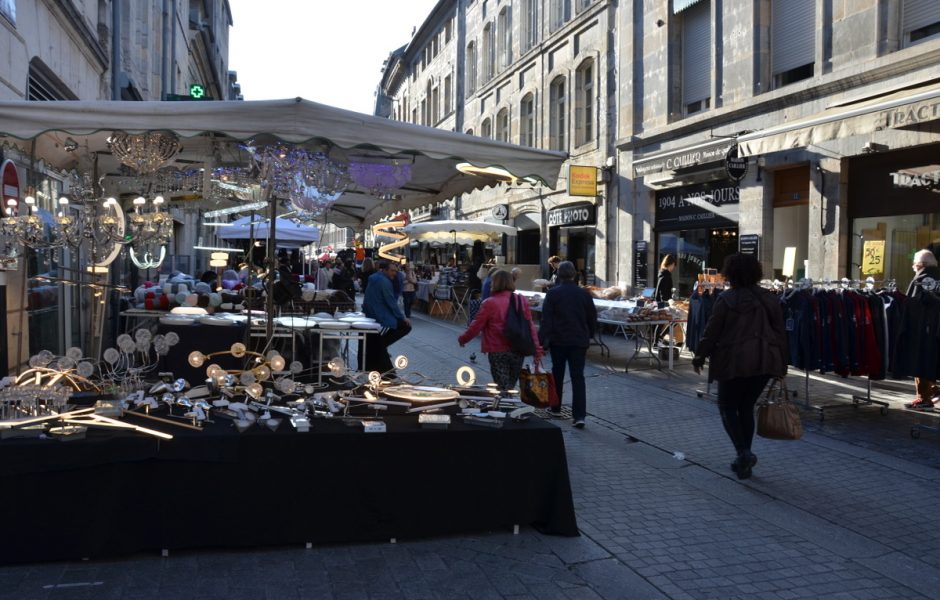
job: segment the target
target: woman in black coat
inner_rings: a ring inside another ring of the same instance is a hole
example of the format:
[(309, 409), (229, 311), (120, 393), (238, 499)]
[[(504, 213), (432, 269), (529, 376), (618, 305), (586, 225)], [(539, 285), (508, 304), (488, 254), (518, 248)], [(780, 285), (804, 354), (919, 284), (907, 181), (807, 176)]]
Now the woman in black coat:
[(673, 283), (672, 274), (677, 264), (676, 257), (671, 254), (666, 254), (661, 263), (654, 296), (654, 300), (658, 303), (668, 303), (672, 298)]
[(751, 470), (758, 458), (750, 451), (755, 429), (754, 408), (757, 399), (771, 377), (783, 377), (787, 371), (787, 341), (782, 310), (778, 297), (757, 285), (762, 277), (761, 265), (754, 256), (737, 253), (726, 257), (722, 273), (732, 287), (720, 295), (716, 301), (692, 363), (695, 372), (700, 373), (706, 358), (709, 359), (708, 380), (718, 382), (718, 405), (723, 425), (738, 454), (731, 467), (739, 479), (751, 477)]

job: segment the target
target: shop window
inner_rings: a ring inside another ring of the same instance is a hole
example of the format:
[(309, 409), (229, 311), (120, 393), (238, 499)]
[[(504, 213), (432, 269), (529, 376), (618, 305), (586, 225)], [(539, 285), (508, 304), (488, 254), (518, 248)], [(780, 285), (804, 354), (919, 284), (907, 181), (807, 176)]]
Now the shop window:
[(571, 14), (571, 0), (549, 0), (549, 31), (554, 32), (561, 28), (570, 18)]
[(523, 0), (522, 7), (521, 40), (522, 52), (526, 52), (535, 46), (540, 41), (539, 18), (539, 12), (540, 0)]
[(934, 38), (940, 34), (940, 3), (935, 0), (904, 0), (902, 7), (902, 34), (905, 45), (910, 45)]
[(566, 90), (566, 82), (564, 77), (557, 77), (552, 83), (550, 87), (550, 138), (551, 142), (550, 149), (563, 151), (567, 150), (567, 113)]
[(500, 11), (497, 22), (498, 46), (499, 65), (500, 69), (504, 69), (510, 65), (512, 61), (512, 33), (510, 12), (510, 8), (507, 6)]
[(496, 122), (496, 138), (498, 141), (509, 142), (509, 113), (508, 109), (504, 108), (497, 113)]
[(467, 45), (466, 54), (466, 85), (468, 95), (475, 92), (477, 83), (477, 52), (475, 44), (472, 42)]
[[(870, 276), (877, 282), (889, 282), (893, 280), (899, 290), (906, 291), (914, 274), (911, 266), (913, 254), (936, 240), (940, 240), (940, 213), (919, 214), (858, 218), (852, 221), (852, 245), (850, 271), (853, 279), (863, 279)], [(862, 273), (861, 269), (866, 248), (866, 241), (870, 249), (874, 243), (883, 242), (883, 250), (879, 249), (880, 263), (884, 265), (883, 271)]]
[(534, 138), (535, 126), (534, 95), (531, 92), (522, 98), (520, 105), (520, 138), (519, 143), (524, 146), (535, 147), (535, 136)]
[(681, 14), (682, 19), (681, 26), (682, 30), (681, 49), (682, 90), (681, 95), (684, 114), (694, 114), (710, 107), (711, 87), (711, 9), (710, 2), (701, 1), (683, 10)]
[(495, 44), (495, 35), (494, 28), (492, 23), (487, 23), (483, 30), (483, 73), (484, 81), (488, 82), (495, 76), (495, 59), (496, 55)]
[(815, 14), (816, 0), (789, 0), (785, 2), (771, 2), (771, 68), (775, 89), (812, 77), (815, 70), (815, 48), (816, 26)]
[(594, 124), (596, 111), (594, 107), (595, 97), (594, 74), (594, 59), (587, 59), (581, 64), (576, 73), (575, 122), (576, 147), (596, 141), (596, 131)]

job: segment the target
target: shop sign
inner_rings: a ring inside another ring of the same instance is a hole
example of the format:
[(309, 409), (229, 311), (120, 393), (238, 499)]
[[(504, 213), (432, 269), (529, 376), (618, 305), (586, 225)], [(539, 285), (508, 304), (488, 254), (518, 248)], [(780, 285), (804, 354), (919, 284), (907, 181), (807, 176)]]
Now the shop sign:
[(884, 128), (899, 128), (908, 127), (935, 120), (940, 118), (940, 98), (934, 97), (920, 102), (916, 102), (879, 113), (877, 120), (876, 130)]
[(756, 234), (745, 234), (739, 236), (739, 253), (746, 255), (750, 255), (759, 258), (760, 235)]
[(862, 275), (873, 275), (883, 273), (885, 269), (884, 265), (885, 249), (885, 240), (865, 240), (863, 244), (863, 253), (861, 271)]
[(748, 158), (739, 156), (737, 144), (729, 148), (725, 157), (725, 168), (729, 178), (736, 182), (740, 182), (745, 176), (748, 170)]
[(648, 260), (648, 241), (634, 241), (634, 289), (640, 289), (648, 287), (648, 268), (647, 264)]
[(498, 204), (492, 207), (491, 213), (492, 217), (501, 221), (507, 219), (509, 212), (509, 208), (507, 204)]
[(940, 169), (919, 173), (908, 171), (891, 172), (890, 174), (894, 187), (911, 189), (915, 188), (934, 189), (940, 187)]
[(593, 205), (578, 205), (578, 206), (558, 208), (548, 211), (548, 226), (571, 226), (590, 225), (596, 223), (596, 207)]
[(658, 191), (656, 195), (655, 222), (657, 231), (668, 231), (714, 227), (735, 227), (738, 219), (739, 188), (736, 184), (718, 183), (709, 183)]
[(587, 166), (569, 165), (568, 184), (568, 194), (571, 196), (583, 196), (594, 197), (598, 195), (597, 190), (597, 167)]
[(718, 162), (724, 159), (731, 147), (736, 145), (734, 140), (728, 139), (719, 140), (673, 152), (663, 153), (648, 157), (641, 157), (634, 161), (634, 173), (638, 177), (697, 166), (710, 163)]
[(2, 190), (3, 206), (6, 207), (6, 200), (10, 198), (14, 199), (18, 201), (20, 194), (19, 180), (17, 170), (15, 164), (10, 160), (5, 160), (0, 167), (0, 177), (2, 177)]

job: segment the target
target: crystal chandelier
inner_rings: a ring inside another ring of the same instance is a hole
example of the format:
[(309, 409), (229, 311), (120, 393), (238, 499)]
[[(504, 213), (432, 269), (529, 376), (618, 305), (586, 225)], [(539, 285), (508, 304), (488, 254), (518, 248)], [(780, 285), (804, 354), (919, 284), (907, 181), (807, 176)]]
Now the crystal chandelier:
[(349, 172), (352, 180), (358, 185), (373, 195), (379, 197), (385, 197), (406, 184), (411, 178), (411, 164), (396, 161), (389, 163), (350, 162), (349, 167)]
[(148, 174), (154, 172), (178, 153), (180, 148), (179, 138), (171, 132), (159, 131), (153, 131), (137, 134), (130, 134), (123, 132), (113, 132), (108, 140), (113, 155), (123, 164), (134, 169), (141, 174)]
[(143, 269), (158, 268), (162, 263), (166, 255), (166, 245), (172, 237), (173, 229), (173, 220), (169, 213), (161, 210), (164, 200), (163, 196), (157, 196), (152, 203), (152, 210), (146, 211), (146, 199), (141, 196), (134, 200), (134, 211), (127, 215), (127, 226), (125, 236), (125, 241), (130, 243), (129, 254), (132, 261), (138, 268)]
[(313, 153), (301, 148), (292, 148), (281, 145), (268, 146), (259, 148), (249, 145), (245, 147), (258, 169), (258, 177), (263, 188), (267, 188), (274, 197), (288, 200), (304, 220), (320, 214), (331, 206), (345, 191), (350, 182), (349, 173), (347, 165), (334, 161), (322, 153)]

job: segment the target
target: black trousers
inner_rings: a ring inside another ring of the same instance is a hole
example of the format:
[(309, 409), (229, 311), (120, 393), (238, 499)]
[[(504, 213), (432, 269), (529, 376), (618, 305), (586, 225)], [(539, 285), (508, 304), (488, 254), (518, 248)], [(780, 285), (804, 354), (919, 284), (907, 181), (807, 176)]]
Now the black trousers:
[(750, 377), (737, 378), (718, 382), (718, 404), (723, 426), (727, 434), (738, 452), (750, 450), (755, 430), (754, 407), (757, 400), (770, 378), (764, 374)]
[(413, 327), (405, 321), (399, 321), (398, 326), (394, 329), (389, 329), (378, 335), (372, 335), (368, 339), (366, 348), (365, 365), (365, 371), (376, 371), (383, 373), (393, 370), (393, 365), (388, 350), (390, 346), (408, 334)]

